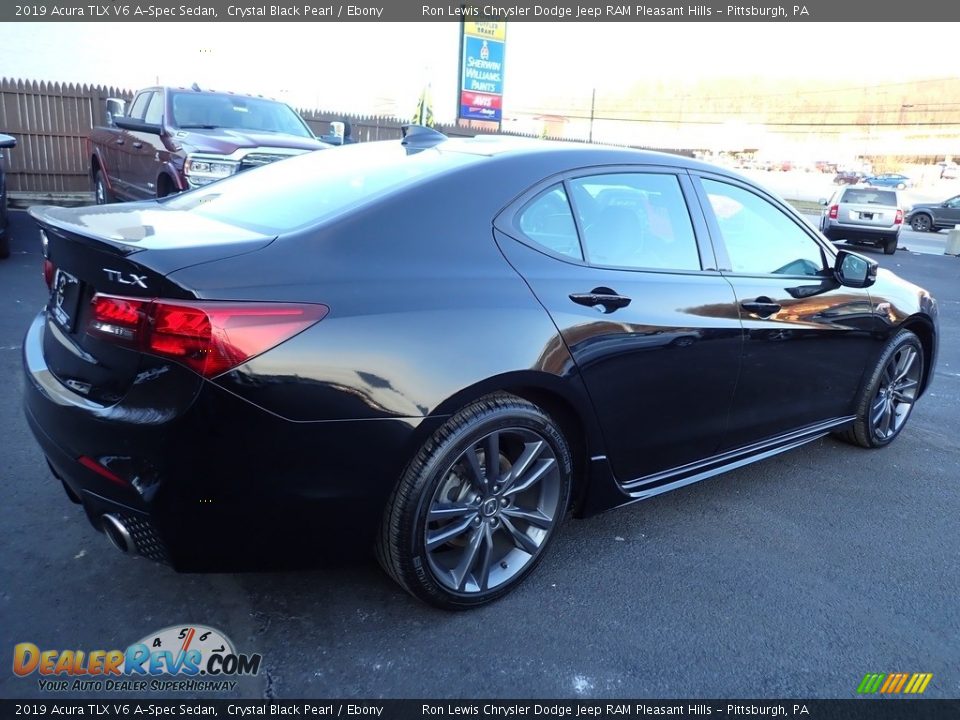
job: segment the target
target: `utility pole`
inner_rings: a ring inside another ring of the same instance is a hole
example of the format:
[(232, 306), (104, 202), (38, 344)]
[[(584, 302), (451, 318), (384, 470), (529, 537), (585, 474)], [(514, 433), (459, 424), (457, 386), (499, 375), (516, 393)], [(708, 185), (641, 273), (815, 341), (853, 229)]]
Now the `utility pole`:
[(589, 142), (592, 143), (593, 141), (593, 130), (595, 111), (595, 106), (596, 90), (594, 87), (592, 90), (591, 103), (590, 119), (589, 136)]

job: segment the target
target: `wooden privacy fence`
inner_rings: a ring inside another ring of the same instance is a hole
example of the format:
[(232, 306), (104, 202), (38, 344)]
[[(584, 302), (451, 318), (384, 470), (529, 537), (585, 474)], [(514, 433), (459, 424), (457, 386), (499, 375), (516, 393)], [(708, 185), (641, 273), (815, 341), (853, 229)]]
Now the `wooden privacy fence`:
[[(90, 164), (85, 141), (92, 127), (105, 124), (106, 98), (115, 97), (131, 101), (134, 91), (98, 85), (85, 85), (2, 79), (0, 83), (0, 132), (16, 136), (18, 146), (7, 153), (7, 187), (13, 193), (75, 193), (91, 191)], [(349, 121), (354, 139), (360, 142), (395, 139), (402, 137), (402, 127), (410, 121), (389, 117), (360, 116), (349, 113), (300, 109), (301, 114), (316, 135), (328, 134), (331, 121)], [(450, 136), (471, 136), (494, 131), (489, 124), (466, 127), (437, 124), (436, 129)]]
[(2, 79), (0, 83), (0, 132), (17, 137), (17, 147), (7, 153), (7, 186), (11, 192), (74, 192), (90, 190), (89, 162), (86, 156), (85, 140), (92, 127), (105, 122), (105, 101), (107, 97), (131, 98), (131, 91), (107, 87)]

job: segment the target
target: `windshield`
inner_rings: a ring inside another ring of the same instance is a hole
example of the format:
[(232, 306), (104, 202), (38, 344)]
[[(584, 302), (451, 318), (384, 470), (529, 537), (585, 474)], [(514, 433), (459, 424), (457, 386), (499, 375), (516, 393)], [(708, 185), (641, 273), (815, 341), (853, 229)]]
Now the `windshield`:
[(309, 129), (295, 112), (285, 104), (266, 99), (211, 93), (183, 92), (172, 94), (172, 125), (182, 129), (209, 129), (222, 128), (281, 133), (304, 137), (314, 137)]

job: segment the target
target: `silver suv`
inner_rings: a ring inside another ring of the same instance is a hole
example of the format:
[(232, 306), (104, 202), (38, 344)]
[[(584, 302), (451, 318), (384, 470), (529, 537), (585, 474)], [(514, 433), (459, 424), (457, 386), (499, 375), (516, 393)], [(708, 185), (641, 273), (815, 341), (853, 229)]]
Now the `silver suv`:
[(883, 248), (887, 255), (896, 253), (899, 233), (903, 223), (904, 214), (898, 193), (894, 190), (869, 187), (847, 187), (836, 191), (830, 199), (819, 201), (825, 208), (821, 215), (820, 230), (831, 241), (845, 240), (854, 244), (870, 244)]

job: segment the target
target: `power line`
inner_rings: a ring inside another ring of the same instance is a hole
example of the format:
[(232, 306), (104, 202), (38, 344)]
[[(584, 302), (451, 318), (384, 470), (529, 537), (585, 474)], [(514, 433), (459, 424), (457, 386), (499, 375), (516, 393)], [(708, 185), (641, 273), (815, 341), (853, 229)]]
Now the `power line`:
[[(815, 89), (752, 93), (733, 95), (702, 96), (698, 99), (709, 100), (734, 100), (739, 99), (748, 100), (760, 98), (805, 95), (817, 95), (829, 93), (871, 90), (878, 90), (923, 84), (951, 82), (956, 84), (959, 78), (952, 76), (922, 79), (870, 85), (862, 85), (838, 87), (822, 87)], [(636, 101), (647, 103), (662, 102), (662, 98), (649, 98)], [(671, 95), (671, 98), (690, 97), (690, 95), (682, 93), (678, 95)]]
[[(805, 122), (771, 122), (759, 123), (777, 127), (897, 127), (901, 128), (920, 127), (955, 127), (960, 126), (960, 119), (956, 122), (825, 122), (821, 123)], [(630, 117), (615, 117), (596, 114), (593, 120), (604, 120), (616, 122), (628, 122), (652, 124), (685, 125), (723, 125), (726, 121), (652, 119), (652, 118), (641, 119)], [(568, 119), (590, 120), (590, 115), (559, 114), (559, 116)], [(538, 113), (556, 115), (558, 113)]]

